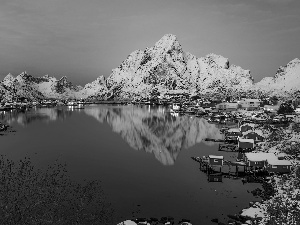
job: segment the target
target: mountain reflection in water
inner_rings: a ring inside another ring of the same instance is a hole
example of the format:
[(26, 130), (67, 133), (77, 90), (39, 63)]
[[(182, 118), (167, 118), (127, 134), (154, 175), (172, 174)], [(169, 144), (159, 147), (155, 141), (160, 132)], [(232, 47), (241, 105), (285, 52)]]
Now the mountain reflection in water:
[(174, 117), (168, 112), (166, 108), (160, 107), (154, 107), (120, 106), (95, 105), (93, 106), (87, 106), (83, 109), (79, 110), (73, 110), (67, 107), (59, 108), (38, 108), (23, 112), (11, 111), (13, 112), (1, 112), (0, 119), (5, 123), (11, 124), (15, 122), (21, 125), (27, 125), (35, 121), (49, 122), (59, 120), (65, 120), (74, 113), (84, 113), (94, 118), (101, 123), (107, 122), (111, 126), (113, 131), (119, 134), (133, 149), (140, 150), (154, 154), (156, 158), (164, 165), (173, 165), (180, 151), (191, 147), (207, 138), (212, 138), (219, 139), (222, 137), (219, 129), (213, 124), (208, 123), (205, 119), (201, 118), (186, 116)]
[(119, 133), (122, 137), (133, 149), (140, 150), (154, 154), (156, 158), (164, 165), (173, 165), (180, 151), (191, 147), (197, 143), (199, 143), (206, 138), (212, 138), (219, 139), (222, 137), (220, 131), (213, 124), (209, 124), (205, 119), (201, 118), (187, 116), (175, 117), (166, 111), (165, 108), (158, 108), (126, 106), (124, 107), (108, 107), (104, 108), (100, 107), (89, 107), (84, 109), (85, 113), (97, 119), (101, 124), (105, 121), (111, 126), (114, 132)]
[(11, 124), (15, 122), (23, 126), (25, 126), (33, 122), (38, 121), (49, 122), (59, 120), (57, 119), (63, 120), (72, 115), (72, 111), (66, 108), (33, 108), (29, 110), (22, 112), (15, 110), (10, 111), (6, 112), (5, 111), (0, 113), (0, 120), (4, 122), (4, 123)]

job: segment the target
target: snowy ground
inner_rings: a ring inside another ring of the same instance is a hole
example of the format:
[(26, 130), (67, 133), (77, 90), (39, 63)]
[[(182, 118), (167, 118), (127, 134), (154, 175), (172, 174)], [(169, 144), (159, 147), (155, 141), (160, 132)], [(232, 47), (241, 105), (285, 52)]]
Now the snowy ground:
[(275, 195), (270, 199), (260, 203), (258, 202), (249, 208), (242, 211), (241, 215), (253, 218), (253, 220), (248, 222), (248, 224), (280, 224), (295, 225), (300, 224), (300, 123), (292, 123), (287, 128), (277, 128), (276, 132), (269, 132), (269, 136), (267, 142), (260, 146), (259, 152), (272, 152), (276, 154), (286, 155), (286, 157), (292, 164), (292, 170), (291, 174), (281, 175), (276, 175), (272, 176), (273, 184), (275, 191)]

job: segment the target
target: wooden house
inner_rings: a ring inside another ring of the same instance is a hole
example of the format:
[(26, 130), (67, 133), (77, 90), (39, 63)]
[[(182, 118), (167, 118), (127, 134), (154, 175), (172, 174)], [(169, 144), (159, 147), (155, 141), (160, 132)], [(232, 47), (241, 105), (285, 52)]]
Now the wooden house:
[(252, 139), (238, 138), (238, 149), (244, 151), (242, 150), (254, 149), (255, 145), (254, 140)]
[(267, 159), (277, 159), (277, 157), (272, 153), (245, 153), (245, 157), (244, 161), (245, 161), (247, 166), (250, 167), (261, 168), (265, 168), (267, 164)]
[(237, 141), (240, 136), (242, 136), (242, 135), (239, 129), (237, 128), (232, 128), (228, 130), (225, 135), (225, 140), (230, 140)]
[(224, 156), (220, 156), (210, 155), (208, 156), (209, 162), (209, 164), (213, 166), (223, 166), (224, 160)]
[(267, 166), (266, 164), (267, 171), (275, 173), (289, 173), (291, 171), (291, 167), (292, 165), (290, 161), (286, 160), (279, 160), (276, 156), (275, 158), (271, 158), (267, 159)]
[(243, 138), (249, 139), (253, 139), (255, 143), (261, 142), (265, 140), (264, 136), (261, 130), (253, 130), (255, 131), (250, 131), (243, 133)]

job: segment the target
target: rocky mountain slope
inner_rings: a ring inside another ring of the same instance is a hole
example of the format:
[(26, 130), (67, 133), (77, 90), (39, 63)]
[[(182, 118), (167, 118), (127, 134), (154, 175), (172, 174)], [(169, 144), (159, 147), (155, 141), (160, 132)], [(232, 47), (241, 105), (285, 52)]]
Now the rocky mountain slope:
[(161, 93), (179, 91), (193, 94), (206, 92), (225, 93), (229, 90), (243, 89), (253, 85), (253, 79), (250, 74), (250, 71), (234, 65), (229, 65), (228, 59), (218, 55), (210, 54), (205, 57), (198, 58), (190, 53), (184, 52), (175, 35), (167, 34), (162, 37), (153, 47), (135, 51), (129, 55), (127, 59), (117, 68), (113, 70), (112, 74), (107, 79), (106, 84), (109, 91), (109, 97), (122, 98), (147, 97), (154, 88)]
[(103, 92), (106, 93), (105, 78), (101, 76), (91, 83), (87, 84), (83, 87), (73, 85), (65, 76), (58, 80), (54, 77), (46, 75), (42, 77), (34, 77), (30, 75), (24, 72), (19, 75), (15, 77), (9, 73), (0, 84), (0, 98), (10, 101), (14, 98), (19, 97), (24, 97), (30, 99), (37, 99), (54, 98), (58, 99), (71, 98), (86, 98), (92, 95), (96, 95)]
[(300, 60), (297, 58), (288, 63), (286, 66), (281, 66), (277, 71), (274, 77), (266, 77), (264, 78), (259, 82), (254, 85), (254, 89), (257, 90), (264, 91), (273, 95), (278, 95), (276, 96), (287, 94), (289, 94), (300, 90)]

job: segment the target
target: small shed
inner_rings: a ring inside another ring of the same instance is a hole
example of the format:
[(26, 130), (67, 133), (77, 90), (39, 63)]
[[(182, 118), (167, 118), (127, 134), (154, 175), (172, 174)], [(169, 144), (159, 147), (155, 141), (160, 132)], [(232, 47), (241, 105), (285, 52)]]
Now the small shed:
[(288, 160), (279, 160), (276, 156), (275, 158), (271, 158), (267, 159), (267, 169), (269, 172), (278, 173), (289, 173), (291, 170), (292, 163)]
[(223, 166), (224, 158), (224, 156), (209, 155), (208, 157), (209, 159), (209, 164), (213, 166)]
[(249, 149), (253, 149), (255, 146), (254, 140), (252, 139), (239, 138), (238, 141), (238, 149), (241, 150)]

